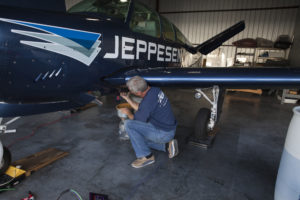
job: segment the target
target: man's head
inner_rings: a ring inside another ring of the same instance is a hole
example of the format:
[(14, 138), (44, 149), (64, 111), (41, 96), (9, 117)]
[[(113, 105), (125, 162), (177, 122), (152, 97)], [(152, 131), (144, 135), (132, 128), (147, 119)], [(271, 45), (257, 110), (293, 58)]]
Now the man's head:
[(126, 84), (131, 93), (132, 93), (137, 96), (144, 97), (144, 96), (146, 93), (148, 88), (148, 84), (147, 83), (142, 77), (138, 76), (133, 76), (135, 77), (130, 78), (127, 82)]

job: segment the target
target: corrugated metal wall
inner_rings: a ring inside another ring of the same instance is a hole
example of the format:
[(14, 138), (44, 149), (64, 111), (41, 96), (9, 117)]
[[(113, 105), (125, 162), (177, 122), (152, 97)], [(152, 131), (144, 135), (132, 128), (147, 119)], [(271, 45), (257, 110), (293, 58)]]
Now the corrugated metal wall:
[[(283, 34), (293, 36), (296, 18), (299, 4), (299, 0), (220, 0), (169, 0), (160, 0), (159, 8), (159, 12), (175, 24), (186, 36), (192, 43), (197, 44), (201, 43), (230, 26), (241, 20), (245, 20), (246, 26), (245, 30), (225, 43), (227, 45), (231, 45), (232, 42), (243, 38), (253, 38), (260, 37), (275, 41), (278, 36)], [(227, 57), (234, 57), (234, 47), (222, 47), (224, 50)]]
[[(222, 48), (227, 57), (234, 57), (235, 48), (232, 46), (226, 46), (232, 44), (232, 42), (243, 38), (253, 38), (260, 37), (275, 41), (279, 35), (286, 35), (293, 36), (298, 9), (300, 2), (299, 0), (159, 0), (159, 12), (166, 17), (180, 29), (193, 44), (199, 44), (241, 20), (245, 20), (246, 25), (246, 29), (241, 33), (226, 42)], [(156, 8), (156, 0), (139, 0), (152, 8)], [(81, 0), (66, 0), (67, 8)]]
[[(156, 0), (138, 0), (141, 2), (154, 9), (156, 8)], [(77, 3), (83, 0), (65, 0), (66, 8), (68, 9)]]
[(300, 67), (300, 60), (299, 56), (300, 48), (300, 7), (298, 10), (297, 20), (295, 26), (295, 31), (294, 35), (295, 35), (294, 41), (292, 46), (291, 49), (290, 53), (289, 58), (291, 65), (296, 67)]
[(156, 0), (138, 0), (138, 1), (143, 3), (151, 8), (155, 10), (156, 8)]

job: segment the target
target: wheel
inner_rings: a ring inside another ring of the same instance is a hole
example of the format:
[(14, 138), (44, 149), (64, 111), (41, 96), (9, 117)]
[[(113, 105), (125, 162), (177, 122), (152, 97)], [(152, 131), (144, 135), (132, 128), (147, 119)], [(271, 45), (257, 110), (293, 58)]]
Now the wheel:
[(208, 125), (210, 118), (211, 113), (210, 109), (206, 108), (201, 108), (198, 112), (195, 120), (194, 133), (194, 135), (195, 139), (200, 140), (206, 140), (208, 136)]
[(1, 162), (0, 163), (0, 174), (4, 174), (10, 165), (11, 163), (11, 154), (9, 150), (7, 149), (9, 148), (3, 147), (3, 157)]

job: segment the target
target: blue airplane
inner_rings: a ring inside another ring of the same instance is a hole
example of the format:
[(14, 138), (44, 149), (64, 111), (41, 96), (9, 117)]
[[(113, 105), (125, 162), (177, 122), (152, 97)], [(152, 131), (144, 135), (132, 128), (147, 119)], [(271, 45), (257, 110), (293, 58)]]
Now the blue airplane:
[[(130, 77), (137, 75), (144, 77), (150, 85), (169, 87), (187, 87), (196, 89), (196, 97), (204, 96), (212, 105), (211, 109), (201, 108), (196, 118), (195, 133), (195, 139), (206, 139), (209, 131), (213, 130), (220, 116), (225, 88), (294, 88), (300, 86), (300, 70), (295, 68), (258, 69), (240, 68), (189, 68), (188, 55), (206, 55), (220, 46), (227, 40), (245, 29), (245, 23), (241, 21), (198, 46), (193, 46), (180, 31), (176, 26), (153, 10), (135, 0), (83, 0), (66, 11), (64, 0), (43, 1), (33, 0), (0, 0), (0, 9), (0, 117), (15, 117), (70, 109), (82, 106), (94, 100), (94, 96), (87, 94), (88, 91), (100, 91), (103, 95), (114, 92), (118, 88), (126, 83)], [(0, 167), (0, 172), (4, 172), (10, 163), (10, 154), (7, 148), (3, 148), (0, 140), (0, 157), (2, 161)], [(211, 101), (200, 88), (211, 88), (213, 96)], [(5, 131), (6, 127), (2, 126), (1, 132)]]

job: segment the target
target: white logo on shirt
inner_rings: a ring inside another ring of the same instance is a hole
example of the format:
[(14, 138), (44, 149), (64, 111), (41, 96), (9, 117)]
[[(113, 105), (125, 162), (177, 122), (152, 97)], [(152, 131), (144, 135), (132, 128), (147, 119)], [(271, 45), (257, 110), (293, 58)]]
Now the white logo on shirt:
[(164, 93), (161, 91), (158, 93), (158, 103), (160, 107), (163, 107), (167, 104), (168, 100)]

